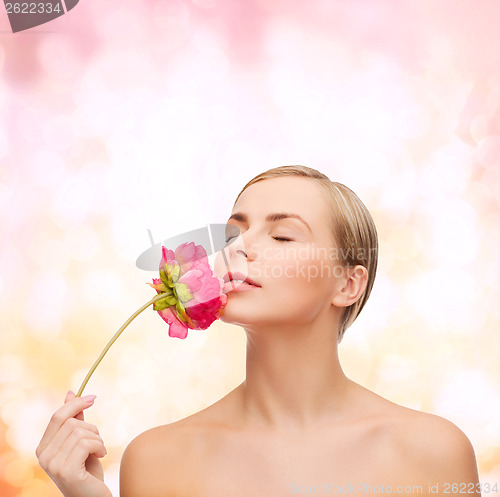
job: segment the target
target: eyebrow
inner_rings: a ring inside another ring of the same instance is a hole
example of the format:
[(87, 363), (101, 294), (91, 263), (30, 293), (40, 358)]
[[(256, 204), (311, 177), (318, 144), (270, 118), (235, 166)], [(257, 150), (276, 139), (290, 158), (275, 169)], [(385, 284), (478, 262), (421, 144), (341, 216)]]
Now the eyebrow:
[[(312, 231), (309, 225), (300, 215), (291, 213), (279, 212), (281, 213), (272, 213), (266, 216), (265, 220), (268, 222), (274, 222), (289, 218), (294, 218), (299, 220), (305, 224), (308, 229), (312, 235)], [(228, 220), (232, 219), (243, 222), (249, 221), (247, 215), (241, 212), (236, 212), (230, 216)]]

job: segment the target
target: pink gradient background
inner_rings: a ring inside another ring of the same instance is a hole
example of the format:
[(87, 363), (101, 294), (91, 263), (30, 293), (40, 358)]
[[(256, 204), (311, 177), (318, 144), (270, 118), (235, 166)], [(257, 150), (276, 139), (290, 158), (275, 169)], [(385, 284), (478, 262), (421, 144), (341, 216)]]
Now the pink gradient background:
[[(279, 165), (304, 163), (351, 187), (371, 210), (378, 227), (381, 247), (379, 269), (371, 299), (340, 345), (341, 362), (348, 376), (393, 401), (448, 418), (465, 432), (475, 447), (482, 483), (500, 483), (500, 374), (498, 364), (500, 345), (500, 42), (498, 1), (300, 0), (82, 0), (72, 11), (53, 22), (12, 35), (4, 7), (0, 6), (0, 490), (2, 497), (45, 497), (61, 495), (38, 465), (34, 452), (52, 412), (60, 406), (69, 387), (75, 391), (106, 342), (131, 313), (153, 296), (147, 282), (155, 275), (135, 268), (136, 257), (149, 246), (148, 228), (157, 241), (214, 222), (225, 222), (240, 188), (255, 174)], [(108, 485), (118, 497), (118, 465), (124, 448), (133, 437), (147, 428), (180, 419), (214, 402), (244, 379), (245, 336), (241, 328), (217, 322), (207, 332), (192, 333), (185, 342), (169, 338), (164, 324), (155, 313), (144, 313), (120, 337), (84, 390), (98, 395), (94, 406), (87, 411), (86, 420), (98, 426), (109, 452), (103, 461)]]

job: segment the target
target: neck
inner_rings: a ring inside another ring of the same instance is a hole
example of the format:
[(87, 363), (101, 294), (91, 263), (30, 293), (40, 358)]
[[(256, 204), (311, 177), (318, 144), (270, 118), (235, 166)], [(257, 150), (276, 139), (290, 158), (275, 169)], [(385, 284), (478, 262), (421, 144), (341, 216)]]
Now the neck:
[(239, 387), (241, 394), (247, 423), (264, 428), (270, 428), (285, 432), (308, 430), (341, 415), (351, 382), (345, 375), (339, 362), (337, 336), (331, 321), (325, 320), (303, 325), (274, 325), (247, 330), (246, 379)]

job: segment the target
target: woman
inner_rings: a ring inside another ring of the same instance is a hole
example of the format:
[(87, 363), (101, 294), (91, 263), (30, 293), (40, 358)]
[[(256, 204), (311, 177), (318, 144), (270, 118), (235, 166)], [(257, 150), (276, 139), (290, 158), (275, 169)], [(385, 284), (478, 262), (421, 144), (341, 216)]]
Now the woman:
[[(120, 471), (120, 497), (282, 496), (297, 493), (415, 494), (424, 495), (459, 494), (480, 495), (474, 450), (465, 434), (453, 423), (441, 417), (400, 406), (346, 378), (338, 359), (338, 344), (367, 301), (376, 275), (378, 242), (374, 223), (365, 206), (351, 190), (313, 169), (301, 166), (284, 166), (264, 172), (249, 182), (238, 196), (227, 224), (228, 244), (217, 257), (214, 271), (226, 280), (227, 304), (221, 321), (241, 325), (247, 334), (246, 379), (226, 396), (199, 412), (174, 423), (149, 429), (132, 440), (123, 454)], [(106, 451), (95, 426), (83, 422), (83, 410), (92, 404), (69, 393), (65, 405), (56, 411), (36, 452), (41, 464), (67, 497), (109, 497), (110, 493), (103, 481), (103, 472), (99, 459)]]

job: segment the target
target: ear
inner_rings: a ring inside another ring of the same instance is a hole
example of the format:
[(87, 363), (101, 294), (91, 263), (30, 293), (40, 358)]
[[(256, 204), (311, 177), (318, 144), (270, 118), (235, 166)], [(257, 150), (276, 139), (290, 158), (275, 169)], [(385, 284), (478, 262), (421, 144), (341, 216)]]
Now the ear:
[(352, 268), (349, 267), (345, 268), (345, 276), (341, 279), (340, 286), (333, 298), (331, 302), (337, 307), (348, 307), (357, 301), (361, 296), (366, 288), (368, 275), (367, 269), (363, 265), (358, 265)]

